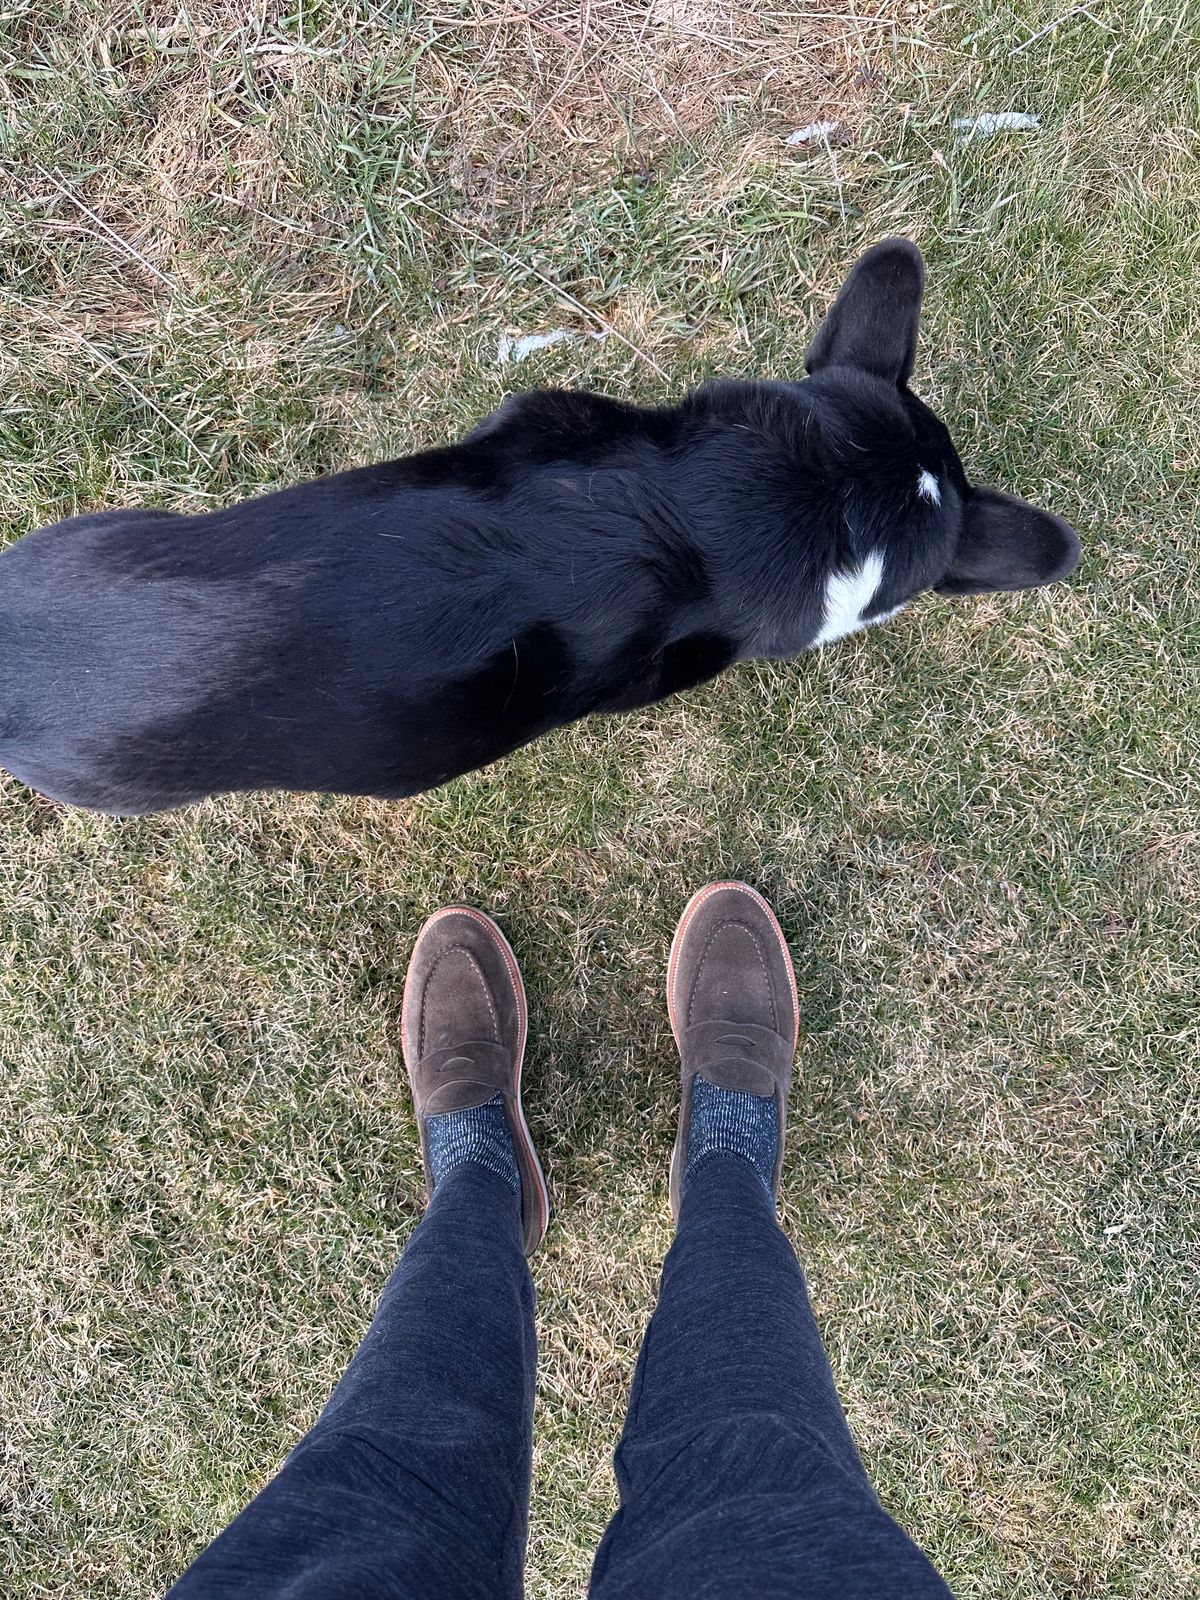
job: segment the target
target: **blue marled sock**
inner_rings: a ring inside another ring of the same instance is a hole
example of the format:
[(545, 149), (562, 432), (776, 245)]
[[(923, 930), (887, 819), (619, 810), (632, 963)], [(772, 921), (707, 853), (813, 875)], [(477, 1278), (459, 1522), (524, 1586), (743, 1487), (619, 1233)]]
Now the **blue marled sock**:
[(521, 1194), (521, 1181), (512, 1141), (504, 1111), (503, 1096), (498, 1091), (490, 1100), (477, 1107), (429, 1116), (426, 1122), (426, 1140), (433, 1187), (450, 1171), (467, 1162), (482, 1165), (508, 1182), (517, 1194)]
[(771, 1192), (779, 1141), (779, 1119), (774, 1098), (716, 1087), (698, 1074), (694, 1079), (692, 1103), (686, 1148), (687, 1160), (683, 1178), (683, 1188), (699, 1166), (716, 1157), (733, 1155), (743, 1158), (753, 1166), (767, 1190)]

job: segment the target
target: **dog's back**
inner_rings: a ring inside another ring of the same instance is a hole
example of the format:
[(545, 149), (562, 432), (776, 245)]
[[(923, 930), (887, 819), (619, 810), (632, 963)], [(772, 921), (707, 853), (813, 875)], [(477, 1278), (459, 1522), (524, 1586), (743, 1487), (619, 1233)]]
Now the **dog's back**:
[(123, 814), (177, 805), (220, 789), (277, 787), (400, 795), (427, 788), (591, 710), (637, 705), (720, 670), (736, 651), (716, 625), (711, 576), (664, 483), (663, 440), (630, 407), (620, 430), (553, 435), (548, 419), (588, 398), (544, 396), (541, 416), (518, 415), (460, 446), (329, 478), (201, 517), (123, 511), (75, 518), (31, 534), (0, 555), (0, 634), (5, 685), (0, 727), (0, 761), (19, 778), (55, 798)]
[(491, 761), (542, 732), (589, 713), (636, 707), (703, 680), (741, 656), (789, 656), (889, 615), (930, 585), (949, 595), (1033, 586), (1067, 574), (1079, 556), (1074, 531), (1046, 511), (968, 482), (945, 427), (909, 389), (924, 273), (918, 251), (902, 239), (876, 246), (857, 263), (810, 349), (804, 382), (715, 384), (668, 408), (648, 410), (592, 395), (545, 391), (511, 399), (459, 444), (321, 480), (201, 517), (127, 511), (72, 519), (29, 535), (0, 556), (0, 763), (56, 799), (124, 813), (161, 809), (225, 790), (284, 788), (404, 796)]

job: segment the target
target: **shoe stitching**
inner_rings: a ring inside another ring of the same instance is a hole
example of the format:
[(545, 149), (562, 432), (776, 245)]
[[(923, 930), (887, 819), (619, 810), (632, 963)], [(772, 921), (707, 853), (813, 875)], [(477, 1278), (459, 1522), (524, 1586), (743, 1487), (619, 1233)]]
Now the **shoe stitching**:
[(763, 973), (773, 1029), (779, 1033), (773, 989), (768, 968), (757, 933), (750, 925), (737, 919), (729, 918), (714, 925), (705, 943), (688, 999), (686, 1017), (687, 1025), (691, 1025), (693, 1008), (703, 969), (709, 954), (711, 945), (719, 933), (727, 928), (734, 927), (744, 929), (750, 937)]
[(685, 909), (672, 944), (668, 966), (667, 994), (668, 1010), (673, 1033), (677, 1027), (674, 1009), (676, 974), (685, 932), (695, 914), (712, 895), (729, 890), (739, 891), (747, 895), (764, 913), (771, 928), (784, 961), (785, 973), (792, 1002), (793, 1049), (797, 1041), (799, 1026), (799, 1000), (790, 950), (785, 936), (770, 906), (761, 895), (748, 884), (734, 880), (722, 880), (708, 885), (696, 893)]
[(448, 945), (438, 956), (430, 968), (422, 990), (418, 1044), (418, 1060), (425, 1055), (426, 1019), (428, 993), (438, 969), (444, 959), (453, 954), (461, 954), (465, 956), (479, 978), (492, 1020), (495, 1043), (502, 1044), (497, 1014), (486, 977), (480, 964), (472, 952), (463, 945)]

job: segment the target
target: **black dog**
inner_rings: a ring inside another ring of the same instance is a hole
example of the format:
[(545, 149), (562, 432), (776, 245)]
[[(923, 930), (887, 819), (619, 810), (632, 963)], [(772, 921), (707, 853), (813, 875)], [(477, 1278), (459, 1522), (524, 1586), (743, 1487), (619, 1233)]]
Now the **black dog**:
[(57, 799), (114, 813), (154, 812), (222, 791), (279, 788), (399, 796), (434, 787), (582, 715), (635, 708), (703, 681), (743, 657), (788, 657), (894, 613), (923, 588), (952, 595), (1044, 585), (1072, 571), (1080, 544), (1065, 522), (1020, 500), (969, 484), (945, 427), (909, 390), (923, 283), (921, 254), (904, 239), (874, 246), (855, 266), (810, 349), (803, 383), (716, 382), (667, 409), (642, 409), (593, 395), (546, 391), (511, 398), (458, 444), (327, 478), (200, 517), (139, 510), (80, 516), (29, 534), (0, 556), (0, 761), (23, 781)]

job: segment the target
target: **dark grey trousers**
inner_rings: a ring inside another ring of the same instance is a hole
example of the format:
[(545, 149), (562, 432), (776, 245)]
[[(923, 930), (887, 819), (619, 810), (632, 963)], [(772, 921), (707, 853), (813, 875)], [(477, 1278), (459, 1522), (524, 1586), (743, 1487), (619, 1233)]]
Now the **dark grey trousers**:
[[(594, 1600), (946, 1600), (950, 1592), (928, 1561), (878, 1504), (847, 1428), (798, 1264), (759, 1178), (746, 1162), (730, 1156), (702, 1165), (688, 1185), (677, 1235), (664, 1266), (660, 1298), (643, 1343), (615, 1465), (622, 1503), (598, 1550), (590, 1585)], [(477, 1165), (447, 1175), (384, 1291), (371, 1328), (317, 1423), (273, 1479), (177, 1582), (170, 1600), (514, 1600), (520, 1596), (527, 1524), (536, 1354), (533, 1287), (521, 1249), (519, 1203), (503, 1180)]]

